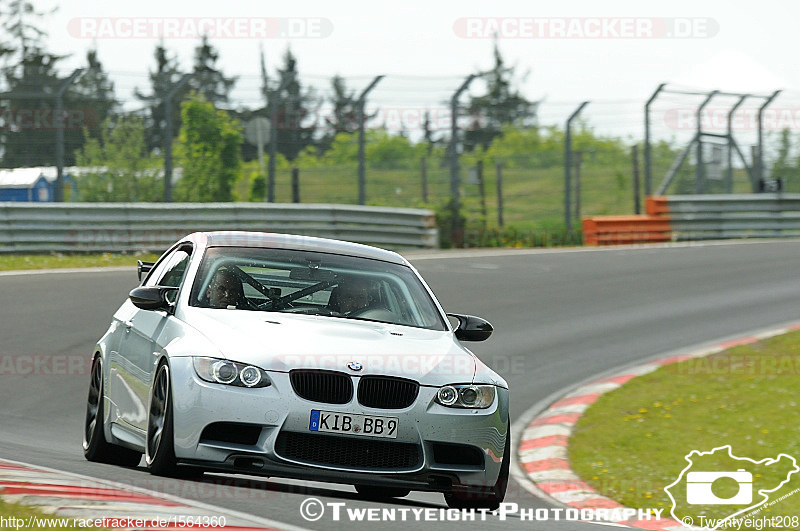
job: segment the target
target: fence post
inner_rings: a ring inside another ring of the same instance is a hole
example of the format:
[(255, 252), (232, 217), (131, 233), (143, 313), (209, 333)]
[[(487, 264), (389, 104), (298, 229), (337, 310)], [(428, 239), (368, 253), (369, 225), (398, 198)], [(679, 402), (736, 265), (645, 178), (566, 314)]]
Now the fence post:
[(641, 214), (640, 193), (640, 178), (639, 171), (638, 148), (638, 144), (634, 144), (632, 147), (633, 171), (633, 182), (634, 204), (634, 213), (637, 215)]
[(696, 117), (697, 125), (697, 130), (696, 134), (697, 138), (696, 171), (695, 194), (701, 194), (705, 188), (705, 172), (703, 148), (703, 137), (704, 135), (702, 127), (703, 116), (702, 115), (704, 109), (713, 98), (718, 94), (717, 90), (710, 92), (702, 104), (698, 107)]
[(499, 161), (496, 164), (496, 175), (497, 197), (498, 221), (498, 226), (502, 228), (504, 224), (503, 213), (503, 202), (502, 179), (502, 165)]
[(378, 75), (372, 81), (361, 93), (356, 101), (358, 124), (358, 205), (364, 205), (366, 200), (365, 155), (365, 104), (368, 93), (383, 79), (384, 75)]
[[(55, 148), (57, 175), (56, 179), (55, 196), (54, 201), (59, 202), (64, 202), (64, 152), (65, 148), (64, 131), (64, 126), (56, 126), (56, 143)], [(64, 113), (63, 96), (67, 89), (76, 79), (82, 75), (84, 70), (80, 68), (74, 71), (58, 88), (56, 93), (55, 108), (53, 114)]]
[[(733, 193), (733, 152), (735, 144), (733, 133), (733, 119), (736, 111), (750, 95), (743, 95), (731, 109), (728, 114), (727, 127), (727, 139), (728, 147), (727, 152), (726, 185), (726, 192), (730, 194)], [(746, 167), (746, 161), (743, 161)]]
[(755, 169), (755, 179), (752, 185), (754, 193), (759, 191), (761, 185), (761, 181), (758, 172), (762, 170), (760, 170), (761, 165), (759, 147), (758, 145), (751, 145), (751, 152), (752, 164)]
[(565, 131), (565, 183), (564, 204), (565, 226), (566, 230), (572, 230), (571, 210), (572, 211), (570, 196), (571, 192), (572, 149), (571, 138), (571, 126), (572, 122), (589, 102), (584, 100), (578, 107), (569, 117), (566, 122)]
[(297, 167), (293, 167), (291, 173), (291, 179), (292, 197), (293, 203), (300, 203), (299, 173), (299, 169)]
[(458, 99), (463, 92), (468, 89), (469, 84), (478, 76), (475, 74), (470, 74), (464, 81), (452, 96), (450, 101), (451, 113), (451, 136), (449, 146), (450, 178), (450, 189), (451, 233), (450, 237), (453, 247), (461, 247), (463, 244), (463, 235), (460, 234), (463, 228), (460, 223), (460, 193), (458, 141)]
[(652, 192), (652, 163), (651, 146), (650, 107), (667, 84), (660, 84), (645, 105), (645, 144), (644, 148), (645, 166), (645, 194), (649, 196)]
[(172, 110), (173, 99), (177, 93), (190, 79), (193, 75), (188, 73), (183, 75), (179, 81), (168, 91), (163, 100), (165, 113), (164, 142), (164, 202), (172, 202), (172, 175), (173, 169), (172, 146), (173, 125)]
[(420, 162), (421, 181), (422, 197), (423, 202), (426, 203), (428, 202), (428, 193), (427, 172), (426, 157), (421, 157)]
[[(265, 189), (265, 197), (267, 201), (271, 203), (275, 201), (275, 177), (277, 152), (278, 134), (278, 127), (277, 123), (278, 119), (278, 105), (283, 91), (294, 81), (295, 73), (291, 73), (283, 79), (277, 89), (271, 92), (269, 96), (267, 107), (270, 117), (269, 153), (267, 182)], [(288, 119), (285, 110), (282, 118), (285, 127)]]
[(478, 159), (476, 169), (481, 203), (482, 223), (484, 230), (486, 229), (487, 225), (487, 217), (486, 196), (483, 175), (483, 161)]
[(759, 109), (758, 114), (758, 164), (756, 173), (760, 187), (764, 179), (764, 156), (763, 133), (763, 119), (764, 111), (781, 92), (781, 90), (777, 90), (773, 94), (769, 96)]
[(580, 223), (581, 209), (581, 180), (582, 158), (582, 151), (575, 151), (576, 158), (575, 165), (576, 165), (575, 172), (575, 218), (578, 223)]

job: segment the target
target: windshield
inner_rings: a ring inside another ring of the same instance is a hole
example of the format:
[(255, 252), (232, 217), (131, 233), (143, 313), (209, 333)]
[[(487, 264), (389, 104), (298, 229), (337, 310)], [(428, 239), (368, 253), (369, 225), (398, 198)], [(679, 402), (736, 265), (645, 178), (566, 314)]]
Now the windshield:
[(446, 327), (436, 306), (417, 276), (409, 267), (370, 259), (295, 250), (221, 247), (212, 247), (207, 250), (194, 283), (190, 299), (190, 306), (222, 309), (290, 313), (374, 321), (444, 331)]

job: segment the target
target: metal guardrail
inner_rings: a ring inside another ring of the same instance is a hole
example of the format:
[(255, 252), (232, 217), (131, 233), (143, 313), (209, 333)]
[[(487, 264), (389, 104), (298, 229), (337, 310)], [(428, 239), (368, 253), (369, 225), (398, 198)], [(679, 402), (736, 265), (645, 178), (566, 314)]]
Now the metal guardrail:
[(695, 195), (665, 196), (672, 232), (672, 239), (680, 241), (694, 240), (754, 238), (800, 237), (800, 194), (737, 194), (733, 195)]
[(183, 203), (75, 203), (63, 204), (0, 203), (0, 253), (143, 251), (160, 252), (186, 234), (197, 231), (226, 230), (241, 230), (286, 233), (332, 238), (390, 248), (436, 248), (439, 244), (434, 212), (429, 210), (349, 205), (315, 204)]
[(599, 216), (583, 219), (584, 238), (587, 245), (608, 245), (673, 241), (800, 237), (800, 194), (742, 194), (738, 195), (700, 195), (656, 196), (648, 197), (646, 203), (647, 215), (627, 216)]

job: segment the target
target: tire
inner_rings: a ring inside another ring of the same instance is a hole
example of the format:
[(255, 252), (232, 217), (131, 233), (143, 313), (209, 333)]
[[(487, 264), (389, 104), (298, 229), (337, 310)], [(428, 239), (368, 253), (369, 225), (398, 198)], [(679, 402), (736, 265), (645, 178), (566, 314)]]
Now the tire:
[(141, 453), (109, 443), (105, 439), (103, 427), (104, 409), (104, 392), (102, 359), (99, 355), (94, 358), (92, 365), (86, 414), (83, 433), (83, 450), (84, 456), (88, 461), (132, 467), (137, 466), (141, 459)]
[(478, 488), (448, 493), (444, 493), (445, 500), (449, 508), (462, 509), (487, 509), (491, 511), (498, 509), (505, 497), (506, 492), (509, 479), (511, 438), (510, 431), (510, 418), (509, 420), (503, 459), (497, 481), (492, 487), (486, 488)]
[(173, 477), (178, 475), (177, 460), (174, 453), (174, 437), (172, 417), (171, 377), (168, 363), (162, 363), (158, 368), (154, 379), (148, 415), (148, 425), (146, 437), (146, 464), (151, 474), (161, 476)]
[(402, 498), (406, 496), (410, 493), (410, 489), (406, 489), (401, 487), (377, 487), (365, 485), (354, 485), (355, 489), (362, 497), (373, 500), (385, 500), (395, 498)]

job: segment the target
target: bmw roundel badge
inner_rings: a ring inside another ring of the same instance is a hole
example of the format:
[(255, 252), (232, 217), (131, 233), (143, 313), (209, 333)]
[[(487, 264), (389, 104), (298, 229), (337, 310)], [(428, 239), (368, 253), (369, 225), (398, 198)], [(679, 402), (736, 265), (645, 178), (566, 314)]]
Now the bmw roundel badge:
[(355, 371), (359, 371), (364, 367), (358, 362), (352, 361), (347, 364), (347, 367), (351, 370)]

